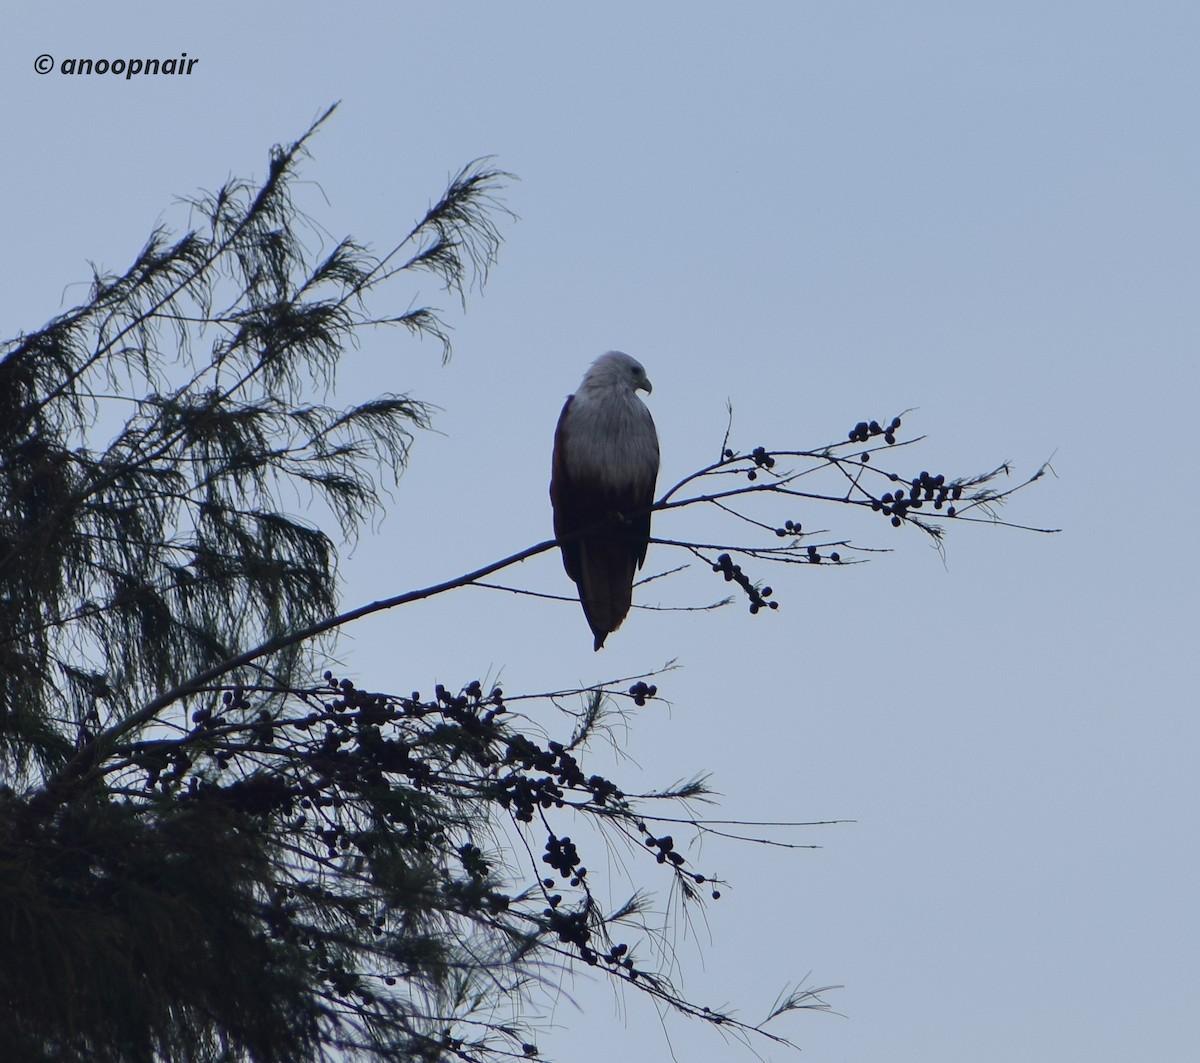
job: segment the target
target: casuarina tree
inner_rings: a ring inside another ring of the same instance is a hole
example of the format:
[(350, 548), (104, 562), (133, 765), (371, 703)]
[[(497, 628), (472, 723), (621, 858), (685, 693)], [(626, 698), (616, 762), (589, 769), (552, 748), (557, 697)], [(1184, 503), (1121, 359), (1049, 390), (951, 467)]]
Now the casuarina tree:
[[(692, 1017), (748, 1035), (780, 1036), (691, 1003), (643, 953), (645, 895), (606, 905), (585, 858), (591, 846), (626, 845), (688, 903), (719, 897), (720, 885), (683, 855), (675, 834), (706, 829), (687, 803), (707, 793), (702, 779), (640, 796), (586, 767), (588, 742), (630, 707), (659, 697), (654, 675), (633, 676), (601, 689), (515, 695), (466, 676), (456, 688), (376, 692), (325, 667), (328, 641), (347, 619), (460, 587), (562, 543), (552, 539), (457, 578), (339, 613), (337, 553), (379, 509), (430, 412), (416, 397), (389, 393), (347, 408), (333, 404), (336, 368), (364, 330), (397, 326), (451, 350), (443, 318), (412, 296), (424, 278), (462, 297), (494, 262), (507, 212), (499, 197), (508, 175), (482, 160), (466, 166), (394, 249), (378, 256), (348, 238), (327, 246), (292, 201), (293, 180), (319, 122), (295, 143), (274, 150), (262, 182), (233, 181), (190, 202), (194, 229), (177, 238), (158, 230), (124, 273), (96, 275), (84, 304), (0, 347), (0, 911), (1, 1059), (113, 1061), (487, 1060), (537, 1055), (524, 1004), (549, 969), (578, 964), (601, 971)], [(773, 592), (743, 566), (851, 562), (849, 544), (809, 540), (798, 522), (752, 519), (738, 508), (755, 496), (856, 505), (936, 536), (937, 522), (993, 514), (995, 478), (885, 473), (870, 457), (897, 445), (898, 420), (858, 423), (844, 439), (812, 450), (721, 447), (718, 459), (668, 490), (653, 507), (713, 506), (763, 541), (673, 542), (739, 588), (753, 613), (774, 606)], [(773, 1013), (826, 1006), (817, 989), (783, 994)], [(571, 709), (562, 735), (536, 722), (538, 702)], [(808, 487), (818, 473), (836, 481), (826, 492)]]

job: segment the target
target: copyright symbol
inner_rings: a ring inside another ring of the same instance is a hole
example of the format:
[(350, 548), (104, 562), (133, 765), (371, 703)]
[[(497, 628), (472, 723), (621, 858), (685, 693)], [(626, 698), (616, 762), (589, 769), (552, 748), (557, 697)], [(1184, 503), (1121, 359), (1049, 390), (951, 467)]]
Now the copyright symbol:
[(34, 67), (36, 72), (43, 75), (52, 71), (54, 66), (54, 60), (51, 55), (44, 53), (37, 57), (34, 63)]

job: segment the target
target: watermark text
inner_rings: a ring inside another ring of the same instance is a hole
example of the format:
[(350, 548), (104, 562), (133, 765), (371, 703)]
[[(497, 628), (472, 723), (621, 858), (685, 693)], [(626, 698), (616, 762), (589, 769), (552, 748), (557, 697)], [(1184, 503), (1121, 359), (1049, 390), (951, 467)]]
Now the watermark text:
[(195, 57), (189, 57), (187, 52), (182, 52), (178, 57), (164, 58), (66, 58), (56, 63), (54, 57), (47, 53), (40, 54), (34, 61), (34, 70), (40, 74), (58, 73), (66, 76), (113, 75), (129, 80), (136, 77), (153, 76), (190, 76), (199, 59)]

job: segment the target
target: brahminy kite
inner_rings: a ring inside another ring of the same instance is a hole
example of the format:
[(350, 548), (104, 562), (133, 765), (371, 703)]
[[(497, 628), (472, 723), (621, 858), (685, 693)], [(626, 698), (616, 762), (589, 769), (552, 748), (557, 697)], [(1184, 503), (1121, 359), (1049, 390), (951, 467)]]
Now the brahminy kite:
[(550, 489), (556, 538), (560, 540), (565, 571), (577, 585), (585, 616), (595, 638), (594, 649), (599, 651), (608, 635), (620, 626), (630, 608), (635, 571), (643, 564), (648, 546), (652, 505), (659, 464), (659, 445), (651, 412), (636, 394), (639, 389), (649, 393), (653, 390), (642, 365), (624, 352), (610, 351), (597, 358), (588, 369), (577, 391), (567, 398), (556, 428)]

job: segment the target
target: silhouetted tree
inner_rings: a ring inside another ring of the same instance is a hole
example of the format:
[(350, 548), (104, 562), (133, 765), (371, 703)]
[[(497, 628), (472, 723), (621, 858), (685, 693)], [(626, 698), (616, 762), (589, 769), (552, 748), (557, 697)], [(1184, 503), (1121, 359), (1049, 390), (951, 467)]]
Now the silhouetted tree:
[[(449, 345), (444, 324), (429, 307), (375, 317), (370, 297), (425, 272), (459, 296), (492, 265), (500, 241), (498, 192), (507, 175), (479, 161), (464, 168), (398, 247), (379, 259), (348, 239), (315, 254), (300, 237), (290, 184), (316, 125), (292, 145), (274, 150), (262, 184), (234, 181), (190, 204), (201, 225), (175, 241), (159, 230), (124, 274), (96, 276), (87, 302), (0, 349), (0, 908), (0, 1059), (183, 1063), (330, 1059), (479, 1060), (536, 1055), (521, 1007), (549, 967), (578, 964), (600, 969), (682, 1012), (739, 1033), (779, 1037), (689, 1002), (660, 970), (639, 960), (644, 895), (607, 910), (584, 858), (589, 843), (629, 843), (689, 901), (719, 895), (718, 885), (682, 855), (671, 830), (707, 830), (704, 820), (658, 806), (705, 796), (703, 779), (638, 796), (584, 767), (588, 741), (628, 704), (659, 696), (649, 674), (597, 689), (514, 696), (476, 681), (430, 693), (370, 691), (321, 669), (321, 636), (353, 617), (466, 585), (555, 545), (551, 540), (458, 578), (336, 615), (336, 532), (352, 538), (406, 462), (412, 432), (427, 425), (427, 408), (410, 396), (385, 395), (346, 410), (328, 405), (337, 364), (359, 330), (390, 323)], [(869, 456), (895, 443), (898, 422), (858, 424), (845, 441), (809, 451), (722, 450), (719, 460), (669, 490), (655, 506), (715, 505), (773, 543), (678, 543), (743, 590), (753, 612), (773, 605), (772, 590), (745, 575), (741, 562), (840, 563), (849, 544), (810, 543), (796, 522), (768, 523), (737, 509), (754, 495), (852, 503), (936, 533), (927, 513), (955, 520), (1001, 500), (990, 479), (878, 473)], [(565, 735), (544, 734), (529, 711), (536, 700), (574, 709)], [(772, 1013), (825, 1006), (816, 989), (785, 994)], [(287, 513), (294, 490), (312, 495), (326, 524)], [(832, 493), (799, 490), (799, 478), (827, 471), (845, 485)]]

